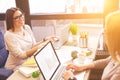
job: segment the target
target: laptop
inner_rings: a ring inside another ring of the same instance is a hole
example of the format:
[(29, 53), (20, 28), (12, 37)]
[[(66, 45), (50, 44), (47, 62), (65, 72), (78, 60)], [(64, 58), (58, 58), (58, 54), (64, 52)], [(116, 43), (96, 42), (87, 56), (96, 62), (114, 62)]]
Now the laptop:
[(59, 59), (54, 48), (52, 43), (51, 42), (50, 40), (44, 47), (37, 52), (34, 56), (36, 62), (42, 75), (44, 79), (45, 80), (63, 80), (61, 76), (61, 75), (65, 69), (65, 65), (63, 65), (61, 64)]

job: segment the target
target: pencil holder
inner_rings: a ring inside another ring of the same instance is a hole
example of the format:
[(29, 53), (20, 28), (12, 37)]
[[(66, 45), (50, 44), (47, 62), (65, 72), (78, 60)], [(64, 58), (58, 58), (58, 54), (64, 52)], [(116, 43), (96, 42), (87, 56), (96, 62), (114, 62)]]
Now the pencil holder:
[(88, 33), (86, 32), (82, 32), (80, 33), (79, 44), (80, 48), (87, 48), (88, 46)]

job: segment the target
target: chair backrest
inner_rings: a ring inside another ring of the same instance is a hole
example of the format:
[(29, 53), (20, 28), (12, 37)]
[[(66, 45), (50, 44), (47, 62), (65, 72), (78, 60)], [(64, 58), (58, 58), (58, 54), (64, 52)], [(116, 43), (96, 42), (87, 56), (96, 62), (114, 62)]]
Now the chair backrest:
[(5, 47), (4, 37), (0, 29), (0, 67), (4, 67), (6, 61), (8, 56), (8, 52)]

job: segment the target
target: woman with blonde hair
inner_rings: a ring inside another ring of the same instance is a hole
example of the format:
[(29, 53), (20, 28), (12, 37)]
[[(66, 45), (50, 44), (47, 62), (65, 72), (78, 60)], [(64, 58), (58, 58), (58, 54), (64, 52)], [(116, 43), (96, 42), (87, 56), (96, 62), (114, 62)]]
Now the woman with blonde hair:
[(106, 18), (105, 23), (105, 27), (104, 31), (105, 41), (107, 45), (110, 55), (110, 56), (104, 59), (97, 60), (92, 62), (92, 63), (81, 66), (78, 66), (74, 64), (70, 64), (66, 67), (67, 71), (62, 74), (64, 75), (62, 75), (65, 80), (77, 80), (74, 76), (74, 75), (71, 71), (70, 69), (73, 69), (75, 71), (80, 71), (78, 72), (84, 71), (88, 69), (91, 69), (96, 68), (96, 69), (100, 68), (104, 68), (104, 69), (101, 80), (120, 80), (120, 35), (119, 37), (120, 33), (120, 11), (115, 11), (117, 12), (113, 12), (109, 14)]

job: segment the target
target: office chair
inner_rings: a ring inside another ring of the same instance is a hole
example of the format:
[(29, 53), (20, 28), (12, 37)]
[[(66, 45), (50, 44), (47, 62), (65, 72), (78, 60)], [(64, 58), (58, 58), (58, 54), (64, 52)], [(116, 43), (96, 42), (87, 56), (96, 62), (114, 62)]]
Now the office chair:
[(6, 80), (13, 72), (14, 71), (5, 69), (4, 65), (5, 65), (9, 52), (7, 51), (5, 47), (4, 38), (2, 33), (0, 29), (0, 80)]

